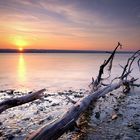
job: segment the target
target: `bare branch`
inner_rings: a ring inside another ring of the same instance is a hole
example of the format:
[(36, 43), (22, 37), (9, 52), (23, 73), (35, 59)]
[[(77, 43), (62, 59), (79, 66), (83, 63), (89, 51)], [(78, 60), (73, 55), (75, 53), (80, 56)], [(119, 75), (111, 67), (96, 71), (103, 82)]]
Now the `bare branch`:
[(130, 84), (130, 86), (140, 87), (140, 84)]
[[(127, 80), (127, 76), (131, 73), (131, 70), (130, 70), (135, 59), (139, 57), (140, 57), (140, 50), (136, 51), (130, 58), (128, 58), (126, 65), (125, 65), (122, 73), (120, 77), (122, 79), (126, 78)], [(137, 60), (138, 66), (140, 69), (140, 59)], [(128, 75), (128, 73), (129, 73), (129, 74)]]
[(102, 79), (102, 74), (104, 73), (104, 69), (109, 63), (109, 69), (108, 69), (111, 73), (112, 65), (113, 61), (115, 53), (116, 53), (116, 51), (118, 48), (119, 46), (121, 49), (122, 45), (118, 42), (118, 44), (114, 50), (111, 54), (109, 58), (108, 59), (104, 61), (104, 63), (100, 66), (99, 73), (94, 83), (93, 83), (93, 90), (97, 90), (95, 89), (94, 88), (97, 88), (97, 86), (100, 82)]

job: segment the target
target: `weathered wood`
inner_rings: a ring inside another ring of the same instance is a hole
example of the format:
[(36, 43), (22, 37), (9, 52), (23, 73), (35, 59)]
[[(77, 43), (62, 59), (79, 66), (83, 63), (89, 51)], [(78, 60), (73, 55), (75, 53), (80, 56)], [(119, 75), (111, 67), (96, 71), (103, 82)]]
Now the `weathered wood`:
[(24, 104), (35, 100), (41, 98), (43, 96), (43, 92), (47, 89), (43, 89), (38, 91), (37, 91), (33, 93), (25, 95), (24, 96), (11, 99), (7, 99), (1, 102), (0, 105), (0, 113), (1, 113), (7, 109), (10, 108)]
[(48, 126), (47, 125), (42, 128), (39, 129), (31, 134), (25, 139), (28, 140), (55, 140), (60, 137), (63, 133), (70, 129), (75, 123), (76, 121), (83, 112), (87, 109), (91, 102), (92, 102), (103, 96), (108, 93), (118, 88), (123, 85), (123, 82), (121, 80), (120, 82), (110, 85), (104, 88), (94, 92), (90, 93), (89, 94), (89, 95), (82, 99), (70, 108), (63, 117), (52, 125)]

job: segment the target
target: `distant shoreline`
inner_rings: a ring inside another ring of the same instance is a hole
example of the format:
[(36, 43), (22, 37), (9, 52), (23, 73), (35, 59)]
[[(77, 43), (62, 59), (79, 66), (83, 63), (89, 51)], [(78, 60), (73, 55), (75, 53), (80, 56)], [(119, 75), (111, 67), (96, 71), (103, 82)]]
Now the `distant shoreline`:
[[(111, 51), (106, 51), (92, 50), (47, 50), (39, 49), (41, 50), (37, 49), (25, 49), (22, 51), (20, 51), (16, 49), (0, 49), (0, 53), (111, 53)], [(134, 53), (134, 51), (119, 51), (116, 53)]]

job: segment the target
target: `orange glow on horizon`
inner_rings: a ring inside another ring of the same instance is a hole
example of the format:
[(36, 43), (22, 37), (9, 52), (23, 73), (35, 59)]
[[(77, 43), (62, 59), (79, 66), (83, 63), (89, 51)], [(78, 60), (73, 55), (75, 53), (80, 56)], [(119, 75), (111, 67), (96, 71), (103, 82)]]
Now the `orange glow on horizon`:
[(23, 50), (22, 46), (21, 48), (20, 46), (19, 51), (22, 52)]
[(16, 47), (21, 53), (24, 49), (24, 48), (28, 46), (29, 44), (29, 43), (25, 37), (24, 36), (20, 36), (16, 35), (17, 36), (12, 37), (11, 36), (9, 41), (13, 44), (13, 47)]

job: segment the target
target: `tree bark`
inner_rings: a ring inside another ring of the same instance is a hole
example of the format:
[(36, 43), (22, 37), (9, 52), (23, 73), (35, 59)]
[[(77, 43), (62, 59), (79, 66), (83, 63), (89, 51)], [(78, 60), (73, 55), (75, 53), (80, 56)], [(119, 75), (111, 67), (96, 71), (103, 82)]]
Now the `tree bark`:
[(91, 93), (81, 100), (71, 107), (62, 118), (62, 119), (59, 120), (52, 125), (48, 126), (45, 126), (39, 129), (31, 134), (25, 139), (28, 140), (55, 140), (60, 137), (63, 133), (67, 131), (72, 127), (75, 125), (76, 121), (83, 112), (87, 109), (91, 102), (92, 102), (103, 96), (108, 93), (118, 88), (123, 85), (123, 81), (119, 81), (119, 82), (108, 86), (101, 89), (97, 91)]

